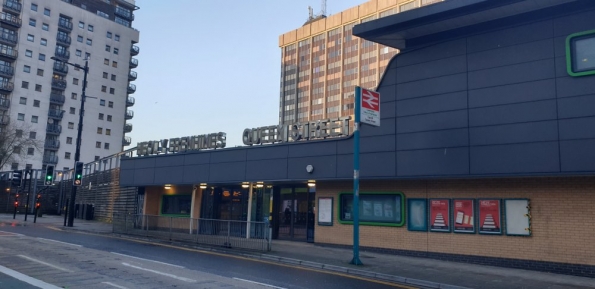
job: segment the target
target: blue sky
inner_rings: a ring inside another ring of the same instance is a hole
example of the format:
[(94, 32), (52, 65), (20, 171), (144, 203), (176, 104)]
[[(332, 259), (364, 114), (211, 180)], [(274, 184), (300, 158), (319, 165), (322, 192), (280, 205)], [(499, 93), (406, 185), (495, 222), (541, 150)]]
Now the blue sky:
[[(308, 18), (308, 6), (313, 6), (315, 14), (321, 10), (321, 1), (307, 0), (179, 0), (172, 1), (138, 0), (136, 4), (140, 9), (135, 12), (134, 28), (140, 30), (140, 53), (137, 57), (140, 66), (132, 70), (138, 71), (137, 90), (132, 96), (137, 100), (131, 109), (136, 113), (132, 119), (133, 129), (131, 134), (133, 147), (137, 142), (220, 132), (227, 132), (227, 148), (242, 145), (241, 137), (243, 129), (278, 124), (278, 116), (281, 50), (278, 46), (279, 35), (300, 27)], [(366, 0), (327, 0), (327, 15), (331, 15), (366, 2)]]

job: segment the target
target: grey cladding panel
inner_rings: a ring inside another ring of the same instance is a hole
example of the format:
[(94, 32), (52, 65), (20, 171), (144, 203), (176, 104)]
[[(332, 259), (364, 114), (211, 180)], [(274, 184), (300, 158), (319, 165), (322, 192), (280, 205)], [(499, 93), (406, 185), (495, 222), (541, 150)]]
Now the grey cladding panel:
[(121, 161), (120, 165), (120, 169), (123, 170), (134, 169), (136, 163), (136, 159), (134, 158), (122, 158)]
[(317, 156), (332, 155), (336, 154), (336, 142), (341, 140), (337, 139), (338, 140), (324, 141), (305, 141), (301, 143), (296, 143), (290, 146), (289, 147), (289, 157), (296, 157)]
[(590, 30), (594, 28), (595, 10), (592, 10), (581, 13), (577, 13), (562, 17), (560, 17), (554, 20), (554, 36), (567, 36), (574, 33)]
[[(395, 101), (396, 99), (396, 85), (383, 85), (376, 89), (378, 90), (376, 91), (380, 93), (380, 103), (383, 104), (389, 102)], [(382, 108), (384, 107), (383, 105)]]
[(515, 103), (533, 101), (537, 100), (552, 99), (556, 98), (556, 84), (554, 79), (548, 79), (532, 82), (528, 82), (473, 90), (469, 90), (469, 104), (470, 108)]
[(183, 178), (183, 182), (188, 184), (193, 183), (193, 184), (197, 183), (201, 183), (208, 182), (209, 178), (209, 173), (210, 165), (206, 164), (194, 164), (192, 165), (188, 165), (184, 167)]
[(397, 55), (397, 66), (401, 67), (436, 60), (446, 58), (448, 58), (459, 55), (464, 55), (466, 52), (466, 43), (465, 39), (459, 39), (437, 44), (426, 48), (415, 50), (403, 52)]
[(589, 138), (595, 138), (595, 121), (595, 117), (588, 117), (586, 118), (579, 118), (560, 120), (559, 123), (560, 139), (563, 140), (584, 139)]
[(381, 120), (387, 118), (395, 118), (396, 116), (396, 107), (397, 103), (398, 102), (395, 101), (391, 102), (383, 103), (381, 107)]
[(248, 161), (246, 165), (246, 180), (252, 181), (275, 180), (283, 179), (287, 179), (287, 158), (283, 159), (279, 159), (273, 160), (269, 159), (265, 160), (258, 160)]
[(487, 146), (471, 147), (471, 174), (503, 174), (526, 173), (548, 173), (559, 172), (559, 163), (558, 142), (543, 142), (539, 143), (533, 143), (505, 145)]
[(365, 178), (368, 177), (396, 177), (395, 166), (395, 152), (394, 152), (374, 153), (362, 153), (360, 156), (360, 175)]
[(515, 124), (490, 126), (484, 127), (478, 127), (470, 128), (470, 142), (471, 146), (482, 145), (505, 144), (531, 142), (556, 141), (558, 138), (558, 128), (555, 119), (554, 121), (535, 122)]
[(424, 114), (443, 111), (458, 110), (467, 108), (467, 92), (464, 91), (452, 93), (411, 99), (399, 101), (397, 104), (397, 116), (407, 116), (420, 114)]
[(199, 152), (197, 153), (193, 153), (185, 155), (185, 164), (188, 165), (202, 164), (206, 164), (210, 163), (210, 152)]
[[(595, 94), (591, 95), (577, 97), (563, 98), (558, 100), (558, 112), (559, 118), (569, 118), (582, 117), (595, 116)], [(595, 86), (595, 81), (593, 85)]]
[(155, 166), (158, 167), (165, 167), (180, 166), (184, 165), (185, 155), (183, 154), (176, 154), (166, 157), (156, 157), (155, 160)]
[(554, 57), (553, 39), (548, 39), (511, 46), (485, 51), (469, 54), (468, 66), (469, 70), (478, 70), (516, 64), (526, 62), (546, 59)]
[(575, 140), (571, 141), (564, 141), (560, 142), (562, 172), (566, 172), (595, 171), (595, 140)]
[(458, 111), (453, 111), (421, 115), (398, 118), (397, 121), (397, 133), (403, 133), (427, 131), (460, 128), (468, 127), (468, 117), (467, 110), (460, 110)]
[(462, 73), (460, 74), (452, 75), (428, 79), (405, 83), (397, 85), (397, 99), (400, 100), (433, 95), (445, 94), (448, 93), (467, 90), (467, 73)]
[(156, 159), (158, 157), (137, 157), (135, 158), (134, 159), (134, 168), (137, 169), (147, 168), (151, 168), (155, 167)]
[(286, 159), (288, 155), (288, 146), (286, 145), (266, 144), (268, 145), (256, 146), (246, 149), (247, 153), (247, 160), (251, 161), (252, 160), (276, 159)]
[(465, 175), (469, 173), (469, 148), (446, 148), (444, 149), (418, 150), (414, 151), (403, 151), (397, 152), (397, 176), (437, 176), (460, 175)]
[(211, 163), (221, 163), (230, 162), (245, 161), (246, 159), (246, 149), (228, 149), (226, 150), (215, 150), (211, 152)]
[[(337, 174), (337, 165), (336, 156), (322, 156), (318, 157), (312, 157), (290, 158), (288, 166), (288, 179), (294, 180), (317, 179), (322, 179), (335, 178)], [(308, 173), (306, 170), (306, 165), (312, 165), (314, 169), (312, 173)]]
[(486, 33), (482, 33), (475, 36), (468, 37), (467, 41), (468, 45), (468, 49), (470, 53), (480, 51), (499, 48), (518, 44), (526, 42), (530, 42), (553, 37), (553, 24), (551, 20), (541, 22), (531, 23), (527, 25), (503, 29), (497, 31)]
[(446, 130), (426, 132), (402, 134), (397, 135), (397, 150), (413, 150), (437, 148), (460, 147), (469, 145), (469, 136), (467, 128), (460, 129)]
[(155, 180), (155, 169), (153, 168), (138, 168), (134, 170), (134, 186), (139, 186), (146, 185), (157, 184)]
[(184, 166), (180, 165), (175, 167), (159, 167), (155, 169), (155, 179), (154, 184), (182, 184), (184, 181)]
[(557, 118), (556, 109), (556, 100), (546, 100), (542, 101), (516, 104), (498, 106), (472, 109), (469, 110), (469, 118), (470, 126), (482, 126), (523, 122), (553, 120)]
[(121, 187), (128, 186), (135, 186), (136, 183), (134, 179), (135, 171), (136, 170), (129, 170), (121, 169), (120, 172), (120, 180), (119, 184)]
[[(373, 126), (364, 124), (360, 126), (360, 137), (376, 136), (393, 135), (396, 133), (396, 118), (381, 118), (381, 125), (378, 127)], [(383, 111), (381, 110), (381, 116)]]
[(240, 182), (246, 180), (246, 162), (229, 162), (227, 163), (212, 164), (210, 167), (209, 182)]
[(557, 78), (556, 81), (557, 87), (556, 85), (557, 97), (559, 98), (577, 96), (591, 94), (595, 94), (595, 76), (586, 76), (582, 77), (567, 77)]
[[(353, 155), (351, 154), (349, 155), (338, 155), (337, 158), (337, 177), (340, 178), (353, 178), (354, 174), (354, 170)], [(387, 160), (385, 161), (389, 162), (392, 160)]]
[[(397, 69), (390, 66), (385, 69), (385, 71), (381, 77), (382, 77), (380, 82), (379, 87), (389, 86), (395, 84), (396, 84), (397, 76)], [(394, 66), (396, 65), (391, 65)]]
[(401, 83), (414, 81), (454, 74), (462, 73), (466, 72), (467, 66), (466, 55), (461, 55), (443, 59), (398, 68), (397, 73), (397, 83)]
[(379, 136), (360, 138), (360, 152), (364, 153), (369, 152), (378, 152), (395, 151), (396, 144), (395, 143), (395, 135), (386, 135), (384, 136)]
[(547, 79), (555, 77), (555, 69), (554, 58), (550, 59), (542, 60), (537, 61), (489, 69), (469, 72), (469, 89), (475, 89), (496, 86)]

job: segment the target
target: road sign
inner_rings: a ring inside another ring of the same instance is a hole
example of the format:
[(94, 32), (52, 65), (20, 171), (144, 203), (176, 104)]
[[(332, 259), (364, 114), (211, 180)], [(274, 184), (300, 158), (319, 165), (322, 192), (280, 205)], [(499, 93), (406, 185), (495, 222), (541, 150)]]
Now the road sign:
[(380, 126), (380, 93), (362, 88), (361, 89), (361, 98), (360, 121), (373, 126)]

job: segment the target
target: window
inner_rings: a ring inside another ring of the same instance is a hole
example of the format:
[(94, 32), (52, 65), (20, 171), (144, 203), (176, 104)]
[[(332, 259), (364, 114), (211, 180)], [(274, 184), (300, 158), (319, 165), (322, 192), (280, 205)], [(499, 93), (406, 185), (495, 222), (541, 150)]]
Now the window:
[(106, 86), (102, 86), (101, 89), (102, 92), (106, 92), (107, 88)]
[(94, 159), (96, 161), (100, 159), (100, 157), (99, 156), (95, 156)]
[(45, 61), (45, 54), (41, 54), (40, 52), (38, 59), (42, 61)]
[(90, 59), (91, 55), (90, 53), (86, 52), (85, 54), (85, 58), (88, 59)]
[(19, 104), (21, 104), (26, 105), (27, 101), (27, 98), (24, 97), (20, 97)]
[(567, 37), (566, 41), (567, 61), (567, 71), (569, 75), (576, 77), (595, 74), (595, 30), (590, 30), (592, 31), (581, 32), (573, 34)]
[(103, 120), (104, 118), (104, 114), (103, 113), (99, 113), (98, 118), (99, 120)]
[(108, 115), (107, 117), (107, 121), (111, 122), (112, 120), (112, 115)]
[(33, 42), (34, 40), (34, 36), (30, 34), (28, 34), (27, 37), (27, 41)]
[(29, 73), (30, 73), (30, 71), (31, 67), (26, 65), (24, 65), (23, 70), (24, 72)]
[(100, 105), (103, 106), (105, 106), (105, 100), (101, 99), (100, 101)]
[(31, 118), (31, 122), (34, 123), (38, 123), (38, 116), (32, 116)]
[(96, 142), (96, 148), (101, 148), (101, 142)]
[(103, 72), (103, 78), (106, 79), (108, 78), (108, 73), (107, 72)]
[(111, 32), (107, 32), (106, 37), (110, 39), (112, 38), (112, 33)]
[(119, 49), (118, 48), (114, 48), (113, 51), (114, 54), (119, 54)]
[(72, 122), (68, 122), (68, 129), (73, 129), (74, 127), (74, 123)]
[(47, 39), (41, 38), (40, 43), (42, 46), (47, 46)]
[(44, 70), (42, 69), (37, 69), (37, 75), (39, 76), (43, 76), (44, 74)]
[(45, 31), (49, 31), (49, 25), (45, 23), (42, 24), (42, 29)]
[(92, 40), (87, 38), (86, 40), (86, 44), (88, 45), (92, 45)]
[(19, 129), (17, 129), (15, 133), (16, 135), (16, 137), (21, 138), (23, 134), (23, 131)]
[(36, 20), (34, 19), (30, 19), (29, 21), (29, 25), (35, 27), (36, 25)]
[(27, 57), (32, 57), (32, 51), (30, 50), (26, 50), (25, 55)]
[(18, 146), (16, 146), (13, 148), (13, 152), (16, 154), (20, 154), (21, 150), (22, 149)]
[(84, 22), (79, 21), (78, 25), (79, 27), (80, 28), (84, 28), (85, 25)]
[[(360, 224), (369, 225), (392, 226), (402, 226), (404, 223), (404, 197), (402, 193), (397, 192), (393, 193), (360, 193), (360, 205), (359, 210), (360, 220)], [(339, 222), (345, 224), (351, 224), (353, 220), (353, 213), (352, 209), (353, 201), (353, 193), (339, 193)]]
[(117, 67), (117, 62), (115, 61), (112, 62), (112, 67), (118, 68)]
[(31, 168), (32, 170), (32, 164), (26, 164), (25, 168), (30, 170)]
[(13, 170), (17, 170), (19, 165), (18, 163), (12, 163), (11, 166), (12, 171)]
[(30, 132), (29, 138), (32, 139), (36, 139), (36, 132)]
[(77, 41), (81, 43), (83, 42), (83, 37), (79, 35), (77, 37)]
[(109, 101), (108, 103), (108, 107), (113, 108), (113, 101)]
[(120, 36), (117, 34), (115, 34), (114, 40), (116, 41), (120, 41)]
[(25, 115), (22, 113), (18, 113), (17, 118), (17, 120), (22, 121), (24, 121)]
[(185, 215), (189, 216), (191, 207), (192, 199), (191, 195), (162, 195), (161, 200), (161, 215)]
[(77, 98), (77, 93), (72, 93), (71, 95), (71, 99), (72, 99), (76, 100)]
[(79, 81), (79, 79), (77, 78), (73, 78), (73, 83), (74, 85), (78, 85)]
[(65, 154), (64, 158), (66, 159), (70, 159), (71, 157), (71, 153), (69, 152), (65, 152)]
[(31, 6), (31, 10), (33, 11), (37, 11), (38, 9), (38, 8), (37, 4), (33, 4), (32, 2)]
[(105, 58), (104, 60), (104, 64), (107, 65), (109, 65), (109, 59)]
[(88, 25), (88, 31), (89, 31), (93, 32), (94, 30), (94, 29), (93, 25)]
[(72, 144), (73, 138), (71, 137), (67, 137), (66, 140), (67, 145), (68, 144)]
[(69, 113), (71, 114), (75, 114), (76, 113), (76, 109), (74, 107), (70, 107), (69, 109)]
[(36, 84), (35, 89), (36, 91), (41, 92), (42, 90), (42, 85)]
[(98, 9), (97, 14), (98, 16), (105, 17), (103, 18), (109, 19), (109, 15), (106, 13), (102, 11), (99, 11)]
[(34, 102), (33, 106), (36, 107), (40, 107), (40, 101), (38, 100), (34, 100)]
[(110, 52), (111, 51), (111, 47), (108, 45), (106, 45), (105, 50), (105, 51)]
[(97, 129), (97, 134), (102, 134), (103, 132), (103, 128), (99, 127)]
[(105, 134), (107, 135), (111, 135), (111, 129), (106, 129)]
[(75, 54), (77, 55), (75, 56), (80, 56), (78, 57), (82, 56), (82, 51), (80, 50), (76, 50)]
[(21, 87), (25, 89), (28, 89), (29, 83), (26, 81), (22, 81), (22, 86)]
[(115, 94), (115, 89), (114, 88), (110, 88), (110, 94)]
[(27, 150), (27, 154), (30, 155), (34, 155), (34, 148), (28, 148)]
[(109, 149), (109, 143), (104, 143), (104, 149)]
[(116, 75), (114, 74), (111, 75), (111, 80), (114, 81), (116, 80)]
[(49, 16), (50, 16), (50, 11), (51, 13), (50, 9), (45, 8), (44, 11), (44, 15)]

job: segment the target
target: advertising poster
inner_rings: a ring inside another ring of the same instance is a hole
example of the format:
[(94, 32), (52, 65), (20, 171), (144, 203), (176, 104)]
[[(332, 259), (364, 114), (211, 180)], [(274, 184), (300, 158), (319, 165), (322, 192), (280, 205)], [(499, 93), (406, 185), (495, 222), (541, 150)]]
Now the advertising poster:
[(501, 223), (501, 205), (500, 200), (496, 199), (483, 199), (479, 201), (479, 233), (488, 234), (502, 234)]
[(430, 199), (430, 231), (437, 232), (450, 232), (450, 219), (449, 221), (450, 212), (449, 214), (450, 206), (449, 199)]
[(408, 230), (411, 231), (427, 231), (428, 216), (427, 199), (407, 199), (407, 205), (408, 203), (407, 212), (408, 216), (407, 220)]
[(333, 203), (333, 198), (328, 197), (322, 198), (323, 197), (319, 198), (318, 215), (318, 223), (319, 225), (328, 226), (332, 225), (333, 221), (332, 219), (333, 211), (332, 213)]
[(463, 233), (475, 233), (474, 206), (474, 199), (458, 199), (453, 201), (453, 222), (454, 232)]

